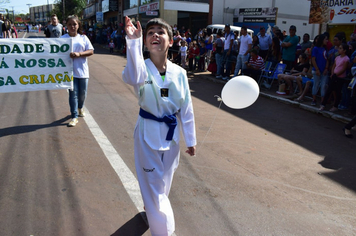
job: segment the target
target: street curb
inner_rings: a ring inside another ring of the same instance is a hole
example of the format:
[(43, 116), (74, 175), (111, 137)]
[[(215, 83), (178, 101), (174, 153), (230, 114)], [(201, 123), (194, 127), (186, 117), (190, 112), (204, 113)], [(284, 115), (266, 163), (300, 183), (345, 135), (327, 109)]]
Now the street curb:
[(349, 118), (336, 114), (332, 113), (334, 112), (324, 111), (320, 111), (318, 108), (309, 106), (301, 103), (277, 96), (275, 96), (262, 92), (259, 94), (267, 98), (273, 99), (286, 104), (292, 105), (299, 108), (303, 109), (310, 112), (323, 115), (325, 117), (330, 118), (335, 120), (340, 121), (344, 123), (349, 123), (351, 120), (351, 118)]

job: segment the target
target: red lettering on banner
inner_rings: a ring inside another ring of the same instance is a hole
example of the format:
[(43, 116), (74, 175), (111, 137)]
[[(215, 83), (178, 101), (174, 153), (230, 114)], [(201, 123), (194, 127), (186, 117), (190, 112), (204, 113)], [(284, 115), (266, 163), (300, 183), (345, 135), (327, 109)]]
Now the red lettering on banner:
[(338, 14), (338, 15), (349, 14), (356, 14), (356, 9), (351, 9), (348, 7), (344, 7), (346, 8), (341, 9), (339, 13)]

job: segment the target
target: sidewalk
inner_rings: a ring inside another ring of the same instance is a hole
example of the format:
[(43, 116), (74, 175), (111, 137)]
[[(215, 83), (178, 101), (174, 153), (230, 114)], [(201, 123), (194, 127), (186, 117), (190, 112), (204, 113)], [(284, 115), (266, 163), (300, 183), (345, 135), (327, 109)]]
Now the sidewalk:
[[(300, 103), (293, 100), (297, 96), (289, 95), (279, 95), (275, 92), (278, 90), (274, 82), (274, 84), (271, 89), (260, 88), (260, 95), (267, 98), (276, 100), (280, 102), (294, 106), (308, 111), (317, 114), (345, 123), (350, 122), (353, 117), (346, 115), (347, 111), (339, 110), (335, 112), (329, 112), (328, 110), (320, 111), (319, 110), (320, 101), (317, 106), (311, 106), (311, 98), (309, 102), (307, 95), (304, 99), (304, 102)], [(226, 82), (221, 79), (217, 79), (209, 72), (196, 72), (194, 73), (188, 72), (188, 77), (196, 77), (196, 76), (218, 83), (225, 84)], [(95, 46), (100, 46), (105, 49), (109, 50), (108, 46), (106, 45), (95, 44)], [(115, 49), (113, 53), (118, 54), (118, 50)]]
[[(319, 111), (319, 107), (320, 103), (316, 106), (311, 106), (311, 98), (305, 97), (304, 102), (300, 103), (293, 100), (298, 97), (294, 95), (278, 95), (276, 92), (278, 89), (275, 82), (271, 89), (260, 88), (260, 95), (267, 98), (276, 100), (280, 102), (294, 106), (314, 113), (319, 114), (332, 119), (343, 122), (343, 123), (347, 123), (351, 121), (352, 117), (347, 115), (347, 111), (339, 110), (335, 112), (330, 112), (327, 110), (323, 111)], [(224, 84), (227, 82), (220, 79), (217, 79), (209, 72), (192, 73), (188, 72), (188, 76), (198, 76), (205, 79), (212, 81), (216, 83), (220, 83)]]

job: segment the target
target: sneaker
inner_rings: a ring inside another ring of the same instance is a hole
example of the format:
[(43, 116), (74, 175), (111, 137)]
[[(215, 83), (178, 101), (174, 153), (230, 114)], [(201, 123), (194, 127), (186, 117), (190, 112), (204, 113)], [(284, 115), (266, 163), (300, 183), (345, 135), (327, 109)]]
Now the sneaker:
[(323, 111), (325, 108), (325, 106), (321, 105), (319, 109), (319, 111)]
[(268, 89), (272, 86), (269, 84), (268, 84), (265, 80), (262, 85), (266, 88)]
[(340, 110), (347, 110), (348, 108), (348, 107), (341, 105), (339, 105), (338, 108)]
[(73, 118), (68, 124), (68, 127), (72, 127), (76, 126), (77, 122), (78, 124), (78, 119), (77, 118)]
[(316, 106), (317, 104), (315, 100), (314, 99), (311, 103), (312, 106)]
[(229, 79), (229, 77), (224, 77), (222, 78), (224, 81), (228, 81)]
[(222, 77), (222, 75), (218, 75), (217, 74), (216, 79), (221, 79)]
[(338, 108), (334, 107), (333, 107), (328, 111), (333, 112), (334, 112), (338, 110)]
[(303, 102), (303, 99), (299, 98), (295, 98), (297, 99), (294, 99), (294, 101), (299, 102)]
[(78, 108), (78, 116), (81, 117), (85, 117), (85, 113), (84, 108)]

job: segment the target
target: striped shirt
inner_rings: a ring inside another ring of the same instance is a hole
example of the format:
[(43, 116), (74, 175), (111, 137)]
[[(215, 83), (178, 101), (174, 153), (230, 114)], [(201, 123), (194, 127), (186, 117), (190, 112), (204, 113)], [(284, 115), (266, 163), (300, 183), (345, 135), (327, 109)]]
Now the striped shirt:
[(249, 63), (253, 68), (257, 68), (257, 69), (261, 70), (265, 69), (265, 64), (263, 59), (261, 59), (263, 58), (259, 56), (258, 55), (256, 59), (253, 59), (253, 57), (250, 58)]

